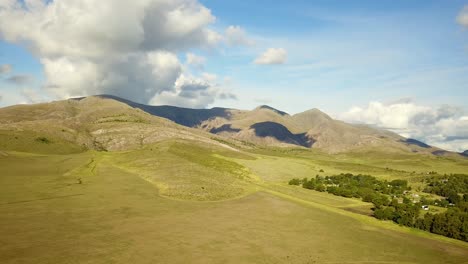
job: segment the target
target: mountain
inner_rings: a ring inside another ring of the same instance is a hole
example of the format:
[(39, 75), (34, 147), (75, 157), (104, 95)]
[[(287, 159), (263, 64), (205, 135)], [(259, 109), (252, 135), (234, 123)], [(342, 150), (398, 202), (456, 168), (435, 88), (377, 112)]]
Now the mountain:
[(91, 96), (84, 98), (72, 99), (48, 103), (29, 105), (16, 105), (0, 109), (0, 150), (8, 150), (27, 151), (50, 153), (67, 153), (78, 152), (88, 149), (111, 151), (134, 149), (144, 145), (172, 138), (191, 139), (210, 144), (221, 144), (211, 139), (211, 135), (202, 131), (181, 126), (167, 119), (153, 115), (134, 107), (130, 106), (131, 102), (122, 99), (116, 100), (109, 98)]
[(415, 152), (439, 155), (445, 155), (449, 153), (413, 139), (407, 139), (392, 132), (367, 126), (350, 124), (334, 119), (317, 109), (313, 109), (293, 115), (266, 105), (260, 106), (250, 111), (225, 108), (193, 109), (170, 106), (148, 106), (110, 95), (100, 95), (41, 104), (12, 106), (0, 109), (0, 137), (4, 139), (0, 145), (3, 150), (13, 149), (18, 150), (34, 145), (40, 149), (67, 152), (79, 151), (83, 149), (114, 150), (123, 150), (141, 147), (143, 145), (170, 138), (189, 138), (212, 144), (221, 144), (222, 140), (212, 140), (216, 137), (267, 146), (293, 146), (319, 149), (329, 153), (337, 153), (349, 151), (366, 151), (375, 150), (389, 152)]
[(407, 139), (392, 132), (363, 125), (349, 124), (332, 118), (318, 109), (312, 109), (292, 116), (285, 112), (266, 105), (260, 106), (250, 111), (225, 108), (199, 109), (192, 109), (169, 106), (149, 106), (136, 103), (113, 96), (104, 95), (98, 97), (114, 99), (153, 115), (169, 119), (180, 125), (199, 129), (228, 138), (260, 144), (274, 146), (297, 146), (320, 149), (330, 153), (336, 153), (354, 150), (384, 149), (389, 152), (396, 151), (430, 153), (440, 154), (441, 150), (430, 146), (422, 142), (412, 139)]

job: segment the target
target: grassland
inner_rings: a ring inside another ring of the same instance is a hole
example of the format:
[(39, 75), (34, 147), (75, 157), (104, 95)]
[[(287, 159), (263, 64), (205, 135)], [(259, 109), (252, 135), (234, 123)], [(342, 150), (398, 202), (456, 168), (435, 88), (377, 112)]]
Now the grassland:
[(380, 177), (394, 178), (402, 175), (411, 179), (423, 176), (411, 174), (416, 166), (419, 172), (429, 171), (436, 167), (458, 171), (468, 167), (465, 160), (436, 159), (416, 165), (418, 156), (383, 163), (384, 156), (365, 160), (357, 154), (339, 157), (312, 151), (295, 151), (284, 153), (273, 150), (235, 151), (216, 146), (209, 146), (186, 140), (172, 140), (150, 145), (138, 150), (122, 152), (102, 152), (90, 151), (66, 154), (46, 153), (47, 149), (41, 149), (40, 154), (5, 151), (0, 153), (0, 263), (467, 263), (468, 247), (466, 243), (376, 220), (366, 215), (371, 211), (368, 203), (286, 185), (287, 180), (293, 177), (312, 177), (317, 174), (347, 172), (372, 172)]

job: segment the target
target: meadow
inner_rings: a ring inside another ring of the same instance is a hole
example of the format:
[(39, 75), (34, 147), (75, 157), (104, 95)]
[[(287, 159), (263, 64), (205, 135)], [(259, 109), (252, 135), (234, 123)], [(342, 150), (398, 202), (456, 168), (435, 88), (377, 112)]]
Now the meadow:
[(422, 176), (409, 173), (416, 169), (419, 174), (437, 167), (458, 171), (467, 168), (467, 162), (439, 159), (414, 166), (417, 157), (385, 164), (377, 157), (364, 163), (361, 155), (355, 154), (344, 157), (328, 155), (313, 151), (279, 151), (274, 149), (234, 151), (222, 147), (208, 146), (185, 140), (170, 140), (147, 146), (138, 150), (119, 152), (105, 152), (89, 151), (71, 154), (7, 152), (0, 153), (0, 263), (466, 263), (468, 259), (468, 243), (382, 221), (369, 217), (371, 205), (356, 199), (350, 199), (288, 185), (287, 181), (293, 177), (309, 177), (322, 173), (371, 171), (383, 178), (393, 178), (404, 177), (410, 179)]

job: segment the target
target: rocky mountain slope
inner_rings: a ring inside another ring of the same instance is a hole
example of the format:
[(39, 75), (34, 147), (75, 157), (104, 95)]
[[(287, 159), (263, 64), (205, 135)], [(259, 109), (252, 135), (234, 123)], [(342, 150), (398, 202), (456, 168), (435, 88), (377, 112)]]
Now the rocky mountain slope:
[(163, 117), (185, 126), (199, 129), (225, 137), (260, 144), (278, 146), (298, 146), (321, 149), (330, 153), (336, 153), (354, 150), (362, 150), (377, 149), (390, 152), (395, 151), (431, 153), (446, 155), (448, 153), (413, 139), (407, 139), (392, 132), (363, 125), (350, 124), (334, 119), (317, 109), (313, 109), (293, 115), (287, 113), (266, 105), (260, 106), (251, 111), (223, 108), (201, 109), (190, 109), (171, 106), (149, 106), (136, 103), (112, 96), (100, 95), (104, 98), (112, 98), (156, 116)]

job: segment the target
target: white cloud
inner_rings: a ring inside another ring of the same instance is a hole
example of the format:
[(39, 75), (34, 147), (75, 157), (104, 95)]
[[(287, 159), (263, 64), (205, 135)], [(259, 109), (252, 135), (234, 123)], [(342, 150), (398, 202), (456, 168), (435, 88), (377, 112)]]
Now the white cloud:
[(97, 94), (111, 94), (124, 97), (124, 98), (138, 102), (145, 103), (156, 94), (164, 90), (172, 90), (174, 83), (182, 71), (181, 66), (175, 54), (163, 51), (154, 51), (145, 53), (125, 54), (100, 62), (78, 58), (62, 57), (55, 59), (41, 59), (44, 68), (44, 72), (48, 81), (47, 89), (60, 98), (64, 98)]
[(391, 130), (409, 138), (414, 138), (435, 146), (455, 151), (462, 151), (467, 149), (468, 145), (468, 114), (461, 109), (453, 106), (444, 105), (434, 108), (434, 107), (418, 105), (406, 99), (392, 103), (386, 104), (379, 102), (371, 102), (366, 108), (354, 107), (339, 116), (342, 120), (354, 123), (360, 123), (374, 125), (378, 127)]
[(199, 78), (189, 75), (183, 74), (177, 79), (174, 91), (165, 91), (161, 93), (161, 95), (155, 97), (151, 100), (151, 104), (160, 105), (171, 105), (192, 108), (203, 108), (213, 103), (216, 99), (227, 100), (236, 100), (237, 98), (235, 95), (222, 89), (222, 85), (217, 83), (217, 76), (209, 73), (205, 73)]
[(12, 66), (9, 64), (2, 64), (4, 65), (0, 65), (0, 75), (5, 74), (7, 74), (11, 72), (12, 70)]
[(464, 7), (460, 13), (457, 18), (457, 22), (461, 25), (468, 28), (468, 5), (464, 6)]
[[(194, 0), (151, 0), (119, 1), (111, 0), (91, 1), (57, 0), (53, 1), (37, 0), (20, 1), (2, 0), (0, 4), (0, 33), (6, 41), (26, 46), (39, 60), (43, 65), (46, 78), (45, 89), (56, 97), (63, 98), (96, 94), (112, 94), (142, 103), (146, 103), (151, 99), (165, 91), (170, 92), (175, 90), (175, 83), (183, 71), (182, 66), (177, 57), (177, 53), (193, 48), (205, 48), (212, 47), (222, 40), (221, 35), (208, 28), (216, 19), (206, 7)], [(4, 72), (7, 66), (1, 66)]]
[(249, 38), (244, 30), (239, 26), (234, 26), (230, 25), (225, 31), (225, 38), (228, 45), (235, 46), (242, 46), (242, 45), (246, 46), (250, 46), (255, 44), (254, 41)]
[(256, 64), (283, 64), (286, 62), (287, 58), (287, 52), (285, 49), (281, 48), (269, 48), (267, 50), (254, 60), (255, 65)]
[(18, 104), (27, 104), (32, 102), (25, 96), (27, 94), (23, 93), (23, 90), (6, 88), (2, 88), (1, 90), (0, 88), (0, 96), (1, 98), (0, 103), (0, 107), (9, 106), (9, 105)]
[(27, 88), (25, 88), (20, 91), (21, 96), (26, 100), (26, 103), (38, 103), (43, 102), (47, 100), (47, 98), (46, 98), (36, 90)]
[(192, 53), (187, 53), (186, 56), (186, 64), (195, 68), (198, 69), (202, 70), (204, 67), (206, 62), (206, 58), (202, 56), (197, 55)]

